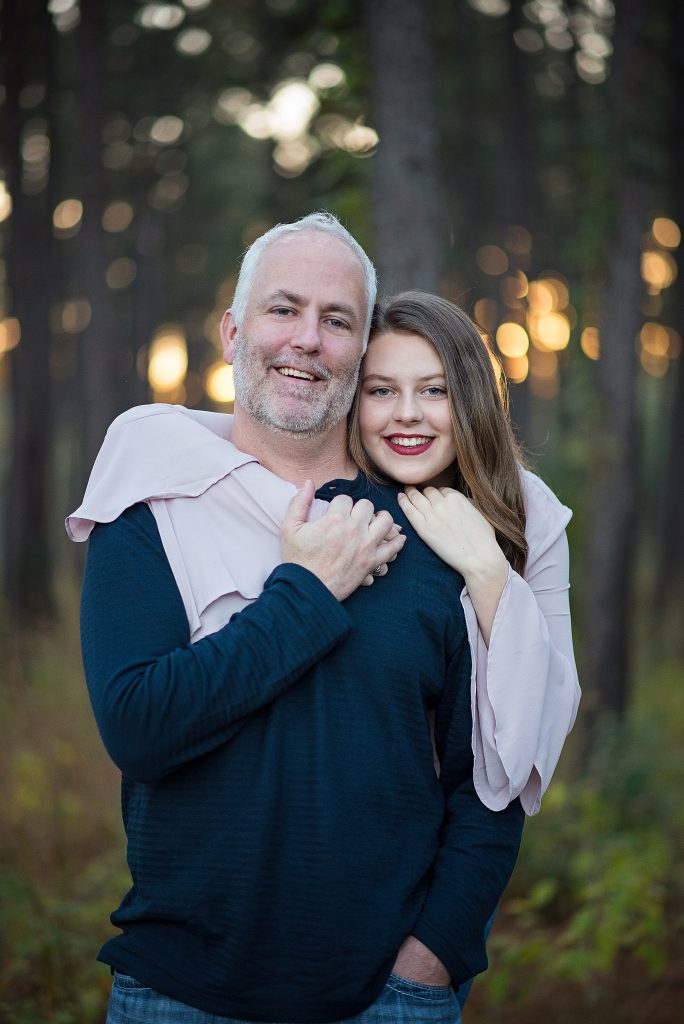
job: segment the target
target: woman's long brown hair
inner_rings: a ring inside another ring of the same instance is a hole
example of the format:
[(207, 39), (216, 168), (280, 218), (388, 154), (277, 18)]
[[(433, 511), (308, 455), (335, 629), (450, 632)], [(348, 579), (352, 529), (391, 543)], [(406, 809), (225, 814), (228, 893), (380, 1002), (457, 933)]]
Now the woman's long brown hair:
[[(456, 448), (453, 486), (469, 497), (495, 530), (497, 540), (513, 569), (522, 575), (525, 568), (528, 547), (525, 537), (526, 516), (519, 470), (524, 463), (521, 450), (513, 434), (508, 411), (508, 393), (505, 375), (496, 373), (491, 352), (476, 325), (460, 308), (440, 297), (417, 291), (407, 291), (384, 301), (376, 307), (370, 342), (377, 336), (396, 332), (419, 335), (434, 346), (444, 367)], [(364, 473), (377, 477), (378, 472), (369, 459), (361, 442), (359, 423), (360, 385), (349, 416), (349, 452)]]

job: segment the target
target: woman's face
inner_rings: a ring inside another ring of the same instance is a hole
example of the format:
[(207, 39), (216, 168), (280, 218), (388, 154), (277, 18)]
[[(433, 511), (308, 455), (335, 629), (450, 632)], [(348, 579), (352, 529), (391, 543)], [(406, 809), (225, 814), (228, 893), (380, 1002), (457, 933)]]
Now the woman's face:
[(388, 333), (373, 338), (363, 361), (359, 410), (359, 423), (362, 443), (372, 462), (385, 474), (405, 485), (446, 485), (453, 479), (450, 470), (457, 458), (443, 363), (433, 345), (417, 334)]

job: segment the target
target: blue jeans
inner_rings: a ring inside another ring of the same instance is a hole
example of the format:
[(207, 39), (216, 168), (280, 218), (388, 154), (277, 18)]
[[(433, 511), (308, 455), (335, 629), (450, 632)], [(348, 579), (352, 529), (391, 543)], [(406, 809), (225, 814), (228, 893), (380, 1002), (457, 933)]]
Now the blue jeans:
[[(362, 1013), (338, 1024), (461, 1024), (461, 1015), (459, 1003), (451, 986), (426, 986), (391, 974), (378, 999)], [(236, 1020), (204, 1012), (172, 999), (141, 985), (131, 977), (116, 973), (113, 984), (106, 1024), (245, 1024)]]

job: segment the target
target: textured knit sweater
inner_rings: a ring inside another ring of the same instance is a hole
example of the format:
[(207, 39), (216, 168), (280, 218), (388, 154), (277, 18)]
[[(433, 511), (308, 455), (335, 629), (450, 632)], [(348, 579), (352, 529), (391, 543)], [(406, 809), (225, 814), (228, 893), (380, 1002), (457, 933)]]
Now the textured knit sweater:
[[(123, 932), (104, 945), (99, 959), (162, 993), (208, 1012), (245, 1020), (317, 1024), (354, 1016), (378, 998), (402, 940), (413, 933), (445, 963), (455, 985), (486, 967), (483, 931), (511, 874), (520, 841), (523, 813), (518, 799), (498, 813), (485, 807), (474, 793), (471, 739), (470, 656), (459, 595), (464, 582), (418, 539), (398, 508), (395, 488), (372, 488), (361, 478), (334, 482), (317, 492), (324, 500), (343, 492), (388, 510), (409, 536), (388, 574), (339, 603), (315, 576), (298, 565), (284, 564), (271, 573), (261, 596), (218, 631), (191, 645), (185, 610), (149, 508), (137, 504), (113, 523), (97, 527), (91, 538), (82, 605), (83, 654), (90, 695), (103, 740), (123, 774), (122, 803), (133, 886), (111, 919)], [(427, 711), (434, 710), (441, 777), (435, 776)]]

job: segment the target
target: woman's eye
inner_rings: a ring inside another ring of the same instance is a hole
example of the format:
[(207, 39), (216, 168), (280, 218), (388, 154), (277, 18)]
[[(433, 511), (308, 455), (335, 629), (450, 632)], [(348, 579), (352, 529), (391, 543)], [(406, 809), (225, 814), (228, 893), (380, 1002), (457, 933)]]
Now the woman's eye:
[(442, 397), (446, 395), (446, 389), (442, 387), (438, 386), (432, 386), (425, 389), (425, 393), (430, 397)]
[(391, 394), (391, 390), (386, 387), (376, 387), (371, 389), (370, 394), (379, 397), (385, 397)]

